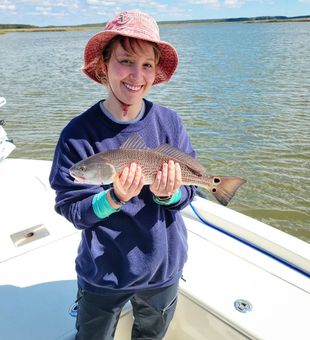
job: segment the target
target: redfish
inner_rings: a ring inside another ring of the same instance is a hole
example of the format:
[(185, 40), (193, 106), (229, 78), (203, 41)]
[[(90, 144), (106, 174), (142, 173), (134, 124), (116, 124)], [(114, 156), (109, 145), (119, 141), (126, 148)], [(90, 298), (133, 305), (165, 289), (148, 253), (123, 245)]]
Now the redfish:
[(226, 206), (240, 186), (247, 182), (243, 178), (232, 176), (209, 176), (205, 175), (205, 168), (194, 158), (178, 149), (167, 144), (163, 144), (153, 149), (147, 147), (141, 137), (137, 134), (132, 134), (121, 146), (120, 148), (98, 153), (87, 158), (77, 163), (71, 167), (69, 171), (71, 176), (78, 182), (87, 184), (100, 185), (112, 183), (116, 174), (120, 174), (124, 168), (135, 162), (140, 165), (144, 176), (144, 184), (149, 185), (154, 182), (157, 172), (162, 169), (164, 163), (172, 160), (180, 164), (182, 176), (182, 184), (199, 186), (209, 191), (221, 204)]

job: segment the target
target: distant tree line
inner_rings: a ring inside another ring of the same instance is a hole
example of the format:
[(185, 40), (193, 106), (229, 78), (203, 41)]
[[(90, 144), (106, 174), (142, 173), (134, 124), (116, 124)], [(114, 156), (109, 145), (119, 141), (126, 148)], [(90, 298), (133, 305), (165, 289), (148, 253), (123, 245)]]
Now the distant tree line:
[(164, 21), (158, 22), (161, 24), (168, 24), (189, 23), (213, 23), (234, 22), (253, 22), (274, 21), (288, 21), (293, 20), (291, 21), (298, 20), (310, 20), (310, 15), (306, 16), (289, 17), (285, 16), (270, 16), (248, 17), (231, 18), (215, 19), (203, 19), (195, 20), (173, 21)]
[[(169, 21), (162, 21), (158, 24), (171, 24), (194, 23), (209, 23), (232, 22), (252, 22), (275, 21), (288, 21), (293, 20), (291, 21), (300, 20), (310, 20), (310, 15), (306, 16), (298, 16), (294, 17), (278, 16), (269, 16), (247, 17), (234, 18), (218, 19), (211, 19), (191, 20)], [(0, 24), (0, 29), (30, 29), (43, 28), (42, 26), (29, 25), (21, 24)], [(94, 23), (92, 24), (86, 24), (70, 26), (44, 26), (44, 28), (68, 27), (101, 27), (105, 25), (105, 23)]]
[(0, 24), (0, 29), (18, 29), (33, 28), (37, 28), (38, 26), (22, 24)]

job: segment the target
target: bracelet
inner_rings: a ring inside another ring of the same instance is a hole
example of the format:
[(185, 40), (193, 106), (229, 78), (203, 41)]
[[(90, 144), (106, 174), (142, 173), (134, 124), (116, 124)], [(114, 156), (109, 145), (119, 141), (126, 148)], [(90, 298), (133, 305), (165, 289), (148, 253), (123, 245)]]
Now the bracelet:
[(164, 203), (168, 202), (172, 197), (172, 195), (168, 196), (158, 196), (154, 195), (157, 200)]
[(111, 206), (106, 197), (107, 193), (106, 191), (101, 191), (101, 192), (97, 194), (93, 197), (92, 204), (93, 210), (96, 216), (99, 218), (103, 219), (120, 210), (120, 208), (116, 209)]
[(113, 202), (117, 205), (123, 205), (127, 202), (121, 200), (117, 197), (113, 188), (109, 190), (110, 196)]
[(182, 195), (180, 188), (176, 193), (170, 196), (162, 197), (164, 196), (157, 196), (153, 195), (153, 201), (158, 204), (160, 205), (167, 206), (173, 205), (178, 203), (181, 199)]

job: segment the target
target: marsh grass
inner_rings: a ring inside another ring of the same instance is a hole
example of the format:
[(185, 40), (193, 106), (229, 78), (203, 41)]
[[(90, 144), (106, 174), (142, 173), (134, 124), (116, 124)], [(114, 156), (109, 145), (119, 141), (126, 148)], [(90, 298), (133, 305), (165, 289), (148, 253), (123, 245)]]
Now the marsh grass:
[(14, 32), (45, 32), (73, 31), (90, 30), (95, 29), (102, 28), (102, 26), (88, 26), (86, 27), (59, 27), (33, 28), (14, 28), (4, 29), (0, 29), (0, 35), (2, 34)]

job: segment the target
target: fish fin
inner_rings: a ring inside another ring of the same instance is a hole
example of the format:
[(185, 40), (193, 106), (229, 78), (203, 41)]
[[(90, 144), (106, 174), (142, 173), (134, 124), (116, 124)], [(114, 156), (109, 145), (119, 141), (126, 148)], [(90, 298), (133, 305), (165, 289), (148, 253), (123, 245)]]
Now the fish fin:
[(144, 141), (139, 134), (135, 133), (133, 134), (131, 134), (128, 138), (120, 147), (120, 149), (143, 149), (145, 150), (149, 148), (146, 146)]
[(176, 161), (182, 163), (186, 165), (199, 175), (203, 175), (204, 171), (205, 173), (205, 168), (194, 158), (178, 149), (168, 144), (162, 144), (153, 150), (163, 154), (167, 155)]
[(210, 190), (213, 195), (222, 205), (227, 206), (229, 202), (232, 198), (238, 189), (242, 184), (246, 183), (246, 180), (242, 178), (238, 177), (228, 176), (209, 176), (209, 179), (211, 183), (211, 190)]

